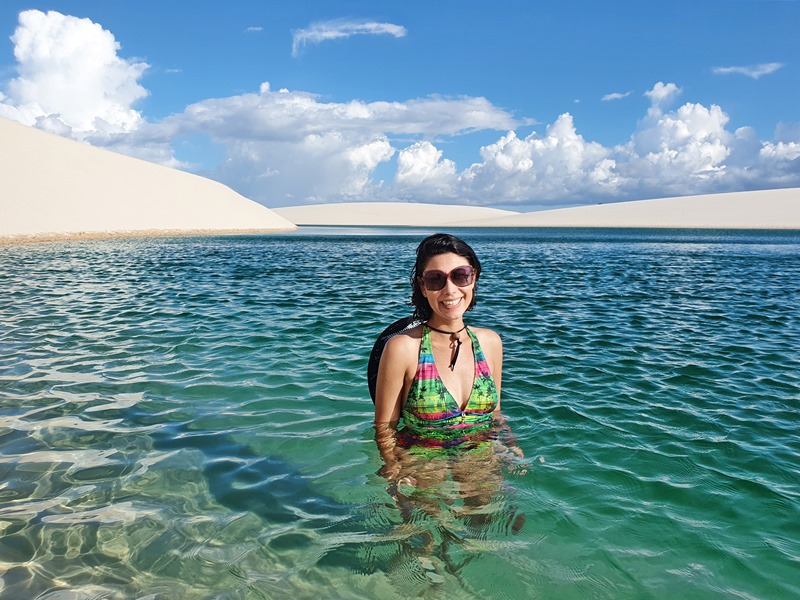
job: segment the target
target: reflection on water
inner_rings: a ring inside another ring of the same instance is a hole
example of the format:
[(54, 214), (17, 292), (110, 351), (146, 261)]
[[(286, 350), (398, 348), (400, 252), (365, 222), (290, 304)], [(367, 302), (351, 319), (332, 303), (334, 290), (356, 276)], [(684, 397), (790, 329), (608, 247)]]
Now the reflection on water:
[(406, 452), (396, 473), (388, 473), (376, 447), (364, 370), (375, 335), (406, 312), (406, 267), (374, 269), (374, 265), (411, 265), (420, 230), (305, 231), (266, 237), (103, 241), (0, 247), (0, 549), (0, 598), (454, 598), (543, 598), (800, 597), (795, 575), (800, 549), (800, 443), (796, 416), (800, 407), (799, 236), (796, 232), (464, 231), (485, 265), (477, 307), (469, 322), (494, 327), (505, 339), (504, 411), (517, 443), (502, 435), (469, 453), (455, 455)]

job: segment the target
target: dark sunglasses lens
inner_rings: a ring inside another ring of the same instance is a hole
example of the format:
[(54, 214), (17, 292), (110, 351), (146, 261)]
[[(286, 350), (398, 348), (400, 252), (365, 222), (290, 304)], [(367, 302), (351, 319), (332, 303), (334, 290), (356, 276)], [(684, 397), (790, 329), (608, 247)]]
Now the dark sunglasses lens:
[(472, 283), (473, 273), (473, 269), (466, 267), (456, 269), (451, 272), (450, 276), (455, 285), (460, 287), (464, 287)]
[(426, 289), (432, 291), (437, 291), (442, 289), (445, 285), (447, 278), (447, 274), (437, 271), (431, 271), (433, 272), (428, 272), (423, 275), (423, 281)]

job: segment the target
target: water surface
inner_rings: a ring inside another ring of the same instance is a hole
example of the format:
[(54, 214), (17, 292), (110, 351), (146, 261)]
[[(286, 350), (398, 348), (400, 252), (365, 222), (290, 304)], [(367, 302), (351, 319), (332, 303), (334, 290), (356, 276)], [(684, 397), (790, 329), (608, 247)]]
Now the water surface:
[(800, 598), (800, 438), (797, 413), (800, 408), (800, 232), (598, 230), (461, 230), (483, 261), (478, 305), (468, 322), (497, 329), (505, 342), (504, 413), (522, 455), (474, 456), (463, 470), (491, 497), (477, 513), (463, 502), (463, 483), (454, 475), (425, 491), (393, 488), (380, 474), (364, 371), (373, 339), (384, 326), (407, 313), (407, 277), (423, 230), (306, 228), (294, 234), (254, 237), (113, 240), (0, 247), (0, 598), (587, 598)]

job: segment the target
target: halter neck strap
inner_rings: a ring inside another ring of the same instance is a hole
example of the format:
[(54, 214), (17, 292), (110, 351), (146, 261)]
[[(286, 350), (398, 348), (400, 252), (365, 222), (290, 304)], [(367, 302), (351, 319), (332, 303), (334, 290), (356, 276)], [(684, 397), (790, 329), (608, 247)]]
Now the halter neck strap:
[(456, 343), (449, 366), (449, 370), (453, 371), (457, 361), (462, 343), (461, 338), (456, 336), (461, 332), (465, 330), (468, 327), (465, 325), (457, 331), (446, 331), (431, 326), (426, 321), (425, 326), (434, 331), (451, 336), (451, 340)]

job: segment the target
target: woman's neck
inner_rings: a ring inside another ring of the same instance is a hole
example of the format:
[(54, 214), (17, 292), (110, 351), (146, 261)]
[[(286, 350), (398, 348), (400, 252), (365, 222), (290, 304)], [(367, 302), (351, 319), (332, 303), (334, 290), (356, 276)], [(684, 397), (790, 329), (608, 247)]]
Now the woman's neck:
[(453, 333), (464, 329), (465, 325), (463, 318), (448, 320), (437, 318), (437, 316), (433, 316), (426, 321), (429, 327)]
[[(450, 348), (452, 349), (451, 360), (449, 364), (449, 369), (453, 371), (457, 362), (462, 344), (462, 332), (466, 329), (466, 325), (463, 323), (463, 319), (457, 319), (448, 321), (440, 320), (436, 320), (434, 325), (430, 319), (427, 323), (427, 327), (432, 331), (447, 335), (450, 341)], [(438, 326), (443, 321), (446, 323), (447, 329), (443, 329)]]

